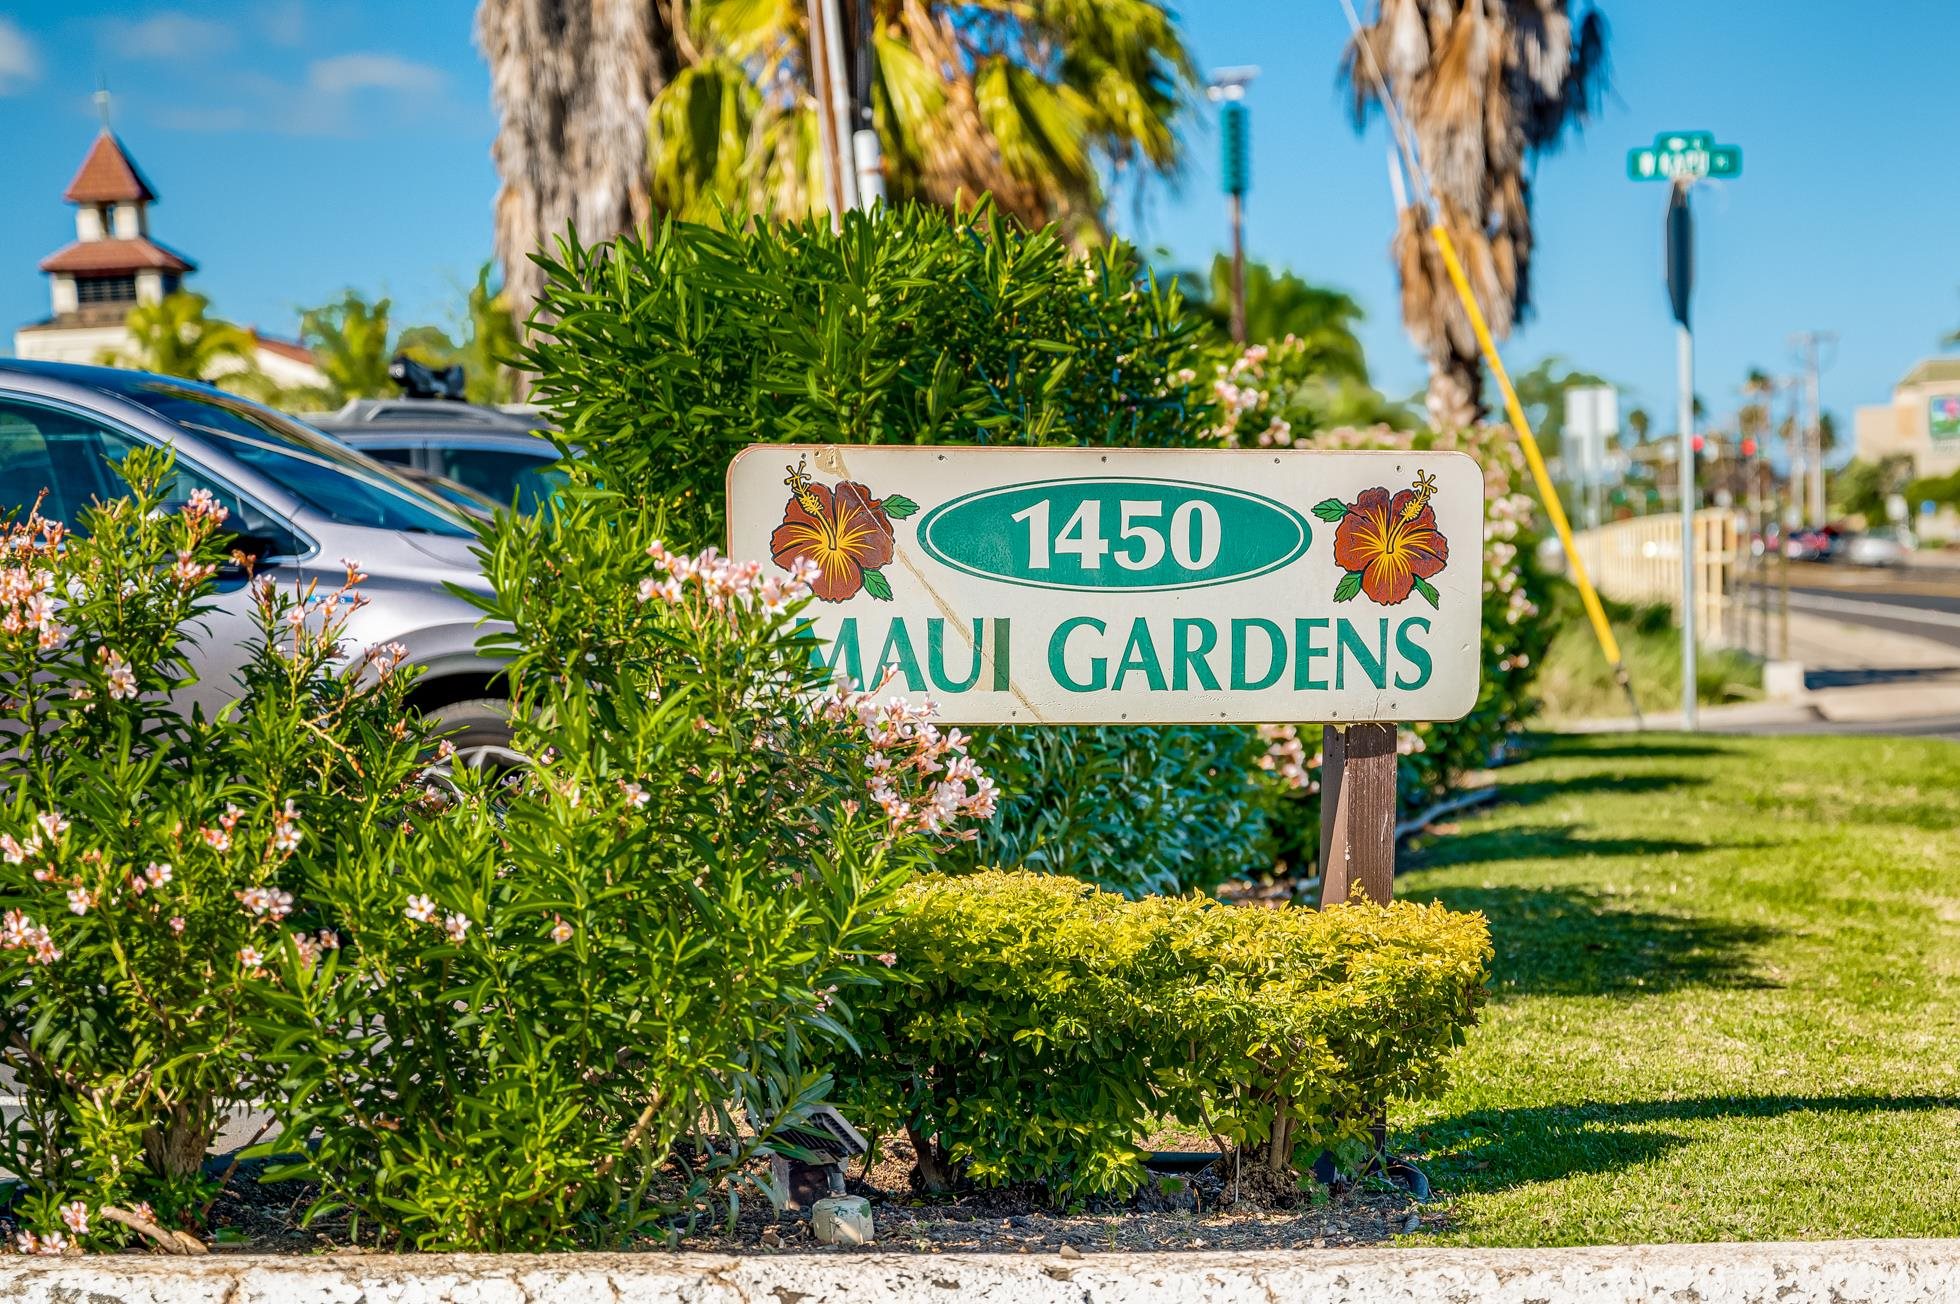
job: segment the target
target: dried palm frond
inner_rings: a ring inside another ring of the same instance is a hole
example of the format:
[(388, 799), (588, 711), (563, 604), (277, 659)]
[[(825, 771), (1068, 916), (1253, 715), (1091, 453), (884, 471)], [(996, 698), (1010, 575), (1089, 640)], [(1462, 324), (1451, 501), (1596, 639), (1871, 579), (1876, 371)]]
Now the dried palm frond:
[(1479, 417), (1481, 364), (1474, 336), (1424, 225), (1440, 219), (1459, 251), (1473, 293), (1493, 332), (1501, 338), (1529, 313), (1533, 238), (1530, 169), (1536, 156), (1555, 148), (1567, 129), (1582, 125), (1604, 91), (1606, 35), (1603, 18), (1591, 8), (1575, 21), (1571, 0), (1376, 0), (1373, 15), (1343, 54), (1342, 71), (1352, 92), (1357, 128), (1382, 106), (1377, 71), (1406, 118), (1438, 211), (1434, 216), (1410, 206), (1399, 217), (1391, 252), (1401, 282), (1403, 317), (1410, 336), (1431, 362), (1431, 420), (1448, 429)]

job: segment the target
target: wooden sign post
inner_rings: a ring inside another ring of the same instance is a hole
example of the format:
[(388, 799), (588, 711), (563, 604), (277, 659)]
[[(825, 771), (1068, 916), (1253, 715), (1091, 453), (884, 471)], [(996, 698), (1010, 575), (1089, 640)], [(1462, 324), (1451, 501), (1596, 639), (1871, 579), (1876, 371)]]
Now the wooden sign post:
[(813, 658), (860, 688), (892, 679), (890, 692), (935, 698), (941, 720), (962, 724), (1093, 724), (1325, 722), (1321, 851), (1326, 903), (1345, 901), (1356, 884), (1373, 901), (1391, 897), (1396, 813), (1395, 721), (1458, 719), (1476, 703), (1480, 672), (1482, 471), (1458, 452), (761, 445), (742, 450), (728, 470), (729, 555), (779, 569), (814, 564)]
[(1397, 768), (1396, 727), (1392, 724), (1369, 723), (1346, 726), (1323, 726), (1319, 858), (1322, 875), (1322, 907), (1346, 902), (1357, 883), (1368, 900), (1384, 905), (1393, 898), (1397, 811)]

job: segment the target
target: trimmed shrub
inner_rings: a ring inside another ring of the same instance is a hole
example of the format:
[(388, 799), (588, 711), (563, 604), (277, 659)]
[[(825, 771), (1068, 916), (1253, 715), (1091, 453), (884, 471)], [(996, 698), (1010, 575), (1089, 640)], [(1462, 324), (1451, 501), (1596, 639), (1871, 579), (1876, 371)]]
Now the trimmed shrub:
[[(1156, 447), (1194, 444), (1213, 421), (1210, 394), (1195, 380), (1201, 323), (1150, 277), (1133, 250), (1117, 240), (1080, 255), (1055, 229), (1027, 232), (985, 207), (962, 213), (902, 205), (877, 214), (846, 213), (840, 233), (824, 219), (720, 229), (669, 221), (647, 234), (587, 248), (571, 238), (541, 262), (547, 278), (523, 364), (537, 375), (534, 393), (584, 459), (582, 468), (631, 501), (658, 505), (668, 543), (693, 549), (724, 541), (724, 477), (730, 457), (752, 442), (1089, 444)], [(1008, 862), (1081, 875), (1125, 893), (1202, 888), (1268, 866), (1265, 813), (1278, 796), (1252, 766), (1261, 750), (1246, 728), (992, 729), (979, 730), (973, 751), (1012, 796), (975, 845), (969, 866)]]
[(898, 977), (859, 1002), (857, 1033), (864, 1054), (838, 1067), (839, 1096), (872, 1128), (910, 1134), (927, 1185), (1043, 1183), (1058, 1197), (1127, 1194), (1144, 1178), (1138, 1139), (1162, 1118), (1205, 1132), (1254, 1168), (1290, 1179), (1324, 1148), (1363, 1135), (1379, 1105), (1438, 1092), (1449, 1051), (1461, 1041), (1484, 997), (1490, 949), (1484, 918), (1401, 901), (1385, 908), (1358, 902), (1326, 911), (1225, 906), (1194, 897), (1129, 900), (1083, 885), (1027, 872), (919, 879), (905, 890), (892, 937)]

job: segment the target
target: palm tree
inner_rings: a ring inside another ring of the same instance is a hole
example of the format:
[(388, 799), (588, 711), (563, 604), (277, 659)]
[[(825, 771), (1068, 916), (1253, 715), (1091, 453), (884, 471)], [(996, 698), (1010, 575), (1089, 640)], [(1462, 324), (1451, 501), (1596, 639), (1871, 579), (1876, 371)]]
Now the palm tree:
[(209, 298), (191, 291), (178, 290), (158, 301), (137, 305), (125, 318), (130, 341), (122, 347), (102, 350), (97, 360), (104, 365), (131, 367), (160, 374), (202, 381), (257, 371), (256, 346), (252, 334), (238, 325), (208, 316)]
[[(1366, 316), (1360, 304), (1343, 291), (1308, 282), (1291, 271), (1275, 271), (1265, 263), (1252, 261), (1245, 266), (1246, 339), (1253, 343), (1274, 344), (1291, 336), (1302, 345), (1304, 369), (1332, 380), (1368, 381), (1368, 370), (1364, 349), (1354, 329)], [(1191, 307), (1211, 321), (1222, 336), (1228, 330), (1232, 262), (1222, 254), (1215, 257), (1201, 293), (1193, 277), (1180, 277), (1179, 284), (1191, 297)]]
[[(884, 151), (889, 197), (947, 205), (990, 192), (1001, 210), (1033, 225), (1057, 220), (1085, 238), (1101, 228), (1105, 173), (1169, 174), (1181, 159), (1175, 124), (1193, 86), (1194, 68), (1169, 10), (1155, 0), (859, 0), (870, 5), (873, 114)], [(699, 0), (687, 11), (675, 0), (683, 70), (655, 97), (649, 134), (654, 204), (664, 211), (713, 221), (725, 209), (789, 217), (827, 210), (810, 69), (808, 7), (802, 0)]]
[(502, 181), (495, 208), (495, 252), (500, 261), (510, 308), (520, 320), (528, 316), (543, 280), (529, 256), (571, 226), (587, 244), (609, 239), (649, 216), (646, 146), (647, 114), (654, 97), (673, 72), (676, 57), (668, 24), (668, 6), (681, 0), (481, 0), (476, 17), (477, 38), (488, 62), (500, 127), (491, 151)]
[(392, 393), (394, 388), (387, 371), (392, 354), (389, 317), (392, 301), (385, 297), (371, 301), (350, 288), (336, 301), (301, 312), (300, 341), (313, 352), (315, 364), (327, 380), (324, 401), (333, 406), (352, 398), (375, 397)]
[(1463, 428), (1482, 417), (1482, 365), (1474, 336), (1426, 230), (1439, 217), (1460, 253), (1474, 293), (1491, 329), (1501, 338), (1529, 311), (1533, 244), (1530, 164), (1588, 117), (1604, 88), (1606, 36), (1602, 16), (1592, 8), (1575, 20), (1570, 0), (1375, 0), (1373, 20), (1349, 43), (1341, 69), (1354, 94), (1357, 130), (1380, 104), (1379, 75), (1405, 119), (1440, 213), (1432, 216), (1417, 202), (1403, 206), (1391, 250), (1401, 282), (1404, 325), (1430, 362), (1429, 414), (1439, 429)]

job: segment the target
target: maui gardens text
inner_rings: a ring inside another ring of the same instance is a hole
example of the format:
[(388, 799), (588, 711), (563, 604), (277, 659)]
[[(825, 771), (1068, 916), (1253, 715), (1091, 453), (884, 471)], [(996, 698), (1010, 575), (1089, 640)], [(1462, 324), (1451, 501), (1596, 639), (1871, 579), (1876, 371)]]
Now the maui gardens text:
[(728, 474), (729, 555), (786, 570), (801, 561), (816, 566), (815, 599), (804, 611), (816, 661), (860, 687), (891, 677), (890, 692), (936, 698), (941, 719), (959, 723), (1337, 722), (1456, 719), (1478, 696), (1483, 473), (1467, 455), (1452, 453), (976, 447), (755, 445), (736, 456)]

